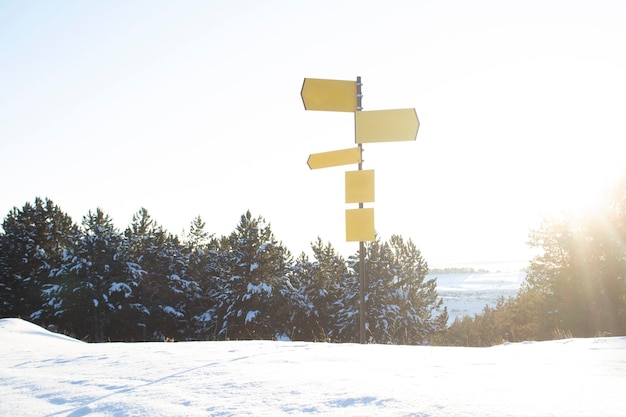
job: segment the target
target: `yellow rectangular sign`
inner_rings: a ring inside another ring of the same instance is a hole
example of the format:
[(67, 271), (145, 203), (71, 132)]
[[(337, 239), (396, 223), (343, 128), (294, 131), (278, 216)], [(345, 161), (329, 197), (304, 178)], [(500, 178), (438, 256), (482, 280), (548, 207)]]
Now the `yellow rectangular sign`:
[(346, 112), (355, 112), (357, 105), (357, 90), (356, 81), (334, 80), (309, 78), (305, 78), (303, 84), (301, 91), (301, 95), (305, 110), (312, 110)]
[(346, 241), (350, 242), (355, 241), (362, 242), (375, 240), (374, 219), (374, 208), (360, 208), (358, 209), (346, 209)]
[(310, 154), (307, 163), (310, 169), (315, 169), (352, 164), (356, 164), (361, 162), (361, 149), (357, 147), (321, 153)]
[(345, 174), (345, 203), (357, 203), (374, 202), (375, 191), (374, 176), (374, 170), (361, 170), (357, 171), (347, 171)]
[(357, 144), (379, 142), (407, 141), (411, 141), (415, 140), (419, 127), (419, 121), (415, 109), (397, 109), (393, 110), (361, 111), (355, 112), (355, 140)]

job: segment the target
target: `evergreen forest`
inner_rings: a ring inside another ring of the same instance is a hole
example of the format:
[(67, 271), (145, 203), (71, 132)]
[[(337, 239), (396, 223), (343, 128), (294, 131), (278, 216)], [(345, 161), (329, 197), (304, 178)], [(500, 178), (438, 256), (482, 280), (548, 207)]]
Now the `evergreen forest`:
[[(143, 207), (134, 215), (130, 226), (121, 232), (116, 229), (110, 217), (100, 209), (87, 213), (79, 226), (49, 199), (38, 198), (19, 209), (15, 207), (5, 218), (0, 243), (0, 317), (20, 317), (65, 334), (90, 342), (119, 341), (282, 339), (316, 341), (355, 342), (359, 340), (359, 305), (358, 256), (343, 259), (330, 244), (325, 244), (318, 238), (312, 245), (314, 260), (303, 254), (296, 258), (274, 237), (269, 222), (246, 211), (231, 234), (217, 238), (208, 233), (200, 216), (194, 219), (187, 234), (183, 238), (170, 234), (155, 222)], [(445, 328), (448, 317), (437, 294), (435, 280), (426, 280), (427, 264), (414, 244), (396, 235), (387, 242), (374, 241), (366, 246), (365, 269), (368, 277), (367, 300), (369, 342), (377, 343), (426, 344)]]
[[(99, 208), (86, 214), (78, 225), (49, 199), (38, 198), (10, 211), (4, 218), (0, 235), (0, 317), (20, 317), (49, 329), (91, 342), (128, 341), (272, 339), (335, 342), (359, 342), (359, 253), (345, 259), (319, 237), (311, 244), (312, 258), (303, 253), (296, 257), (274, 236), (269, 222), (246, 211), (230, 235), (217, 237), (207, 231), (201, 217), (194, 218), (187, 233), (181, 237), (169, 233), (141, 207), (125, 230), (117, 230), (110, 217)], [(456, 320), (448, 327), (448, 315), (437, 292), (436, 278), (430, 278), (428, 264), (414, 243), (397, 235), (365, 244), (366, 323), (369, 343), (487, 346), (507, 342), (574, 337), (626, 335), (626, 174), (594, 213), (546, 219), (539, 228), (530, 232), (528, 244), (538, 251), (527, 267), (527, 278), (517, 295), (485, 308), (481, 314)]]

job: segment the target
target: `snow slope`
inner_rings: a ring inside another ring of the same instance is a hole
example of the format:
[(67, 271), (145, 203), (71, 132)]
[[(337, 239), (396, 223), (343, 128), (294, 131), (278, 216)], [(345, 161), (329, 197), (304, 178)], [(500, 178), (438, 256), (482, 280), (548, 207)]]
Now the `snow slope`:
[(511, 344), (487, 348), (429, 347), (257, 341), (235, 342), (131, 343), (89, 344), (51, 333), (20, 319), (1, 319), (0, 327), (0, 416), (273, 416), (296, 415), (371, 416), (625, 416), (624, 392), (626, 377), (626, 338), (577, 339)]

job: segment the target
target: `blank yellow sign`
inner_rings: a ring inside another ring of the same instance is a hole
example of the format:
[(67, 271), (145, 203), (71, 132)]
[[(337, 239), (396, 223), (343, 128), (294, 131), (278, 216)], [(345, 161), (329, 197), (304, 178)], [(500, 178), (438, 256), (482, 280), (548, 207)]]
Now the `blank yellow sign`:
[(374, 174), (374, 170), (362, 170), (358, 171), (347, 171), (345, 174), (345, 203), (357, 203), (374, 202), (375, 191)]
[(411, 141), (415, 140), (419, 127), (419, 122), (415, 109), (397, 109), (393, 110), (361, 111), (355, 112), (355, 140), (357, 144), (379, 142), (407, 141)]
[(307, 163), (310, 169), (315, 169), (352, 164), (356, 164), (361, 162), (361, 149), (357, 147), (314, 154), (310, 154)]
[(356, 81), (334, 80), (323, 79), (305, 78), (303, 84), (301, 91), (301, 96), (306, 110), (334, 111), (341, 112), (355, 112), (357, 105), (357, 90)]
[(375, 240), (374, 219), (374, 208), (360, 208), (358, 209), (346, 209), (346, 241), (351, 242), (355, 241), (362, 242)]

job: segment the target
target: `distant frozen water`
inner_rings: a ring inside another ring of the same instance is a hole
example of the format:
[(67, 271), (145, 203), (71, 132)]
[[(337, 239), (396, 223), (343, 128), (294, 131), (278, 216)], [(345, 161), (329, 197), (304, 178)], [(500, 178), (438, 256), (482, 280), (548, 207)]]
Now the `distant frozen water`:
[(427, 279), (437, 278), (437, 290), (448, 310), (450, 324), (457, 318), (461, 318), (466, 315), (471, 317), (482, 312), (483, 308), (487, 305), (491, 307), (495, 306), (499, 297), (503, 296), (507, 298), (516, 294), (525, 278), (526, 273), (522, 271), (515, 272), (460, 273), (454, 274), (428, 274)]

